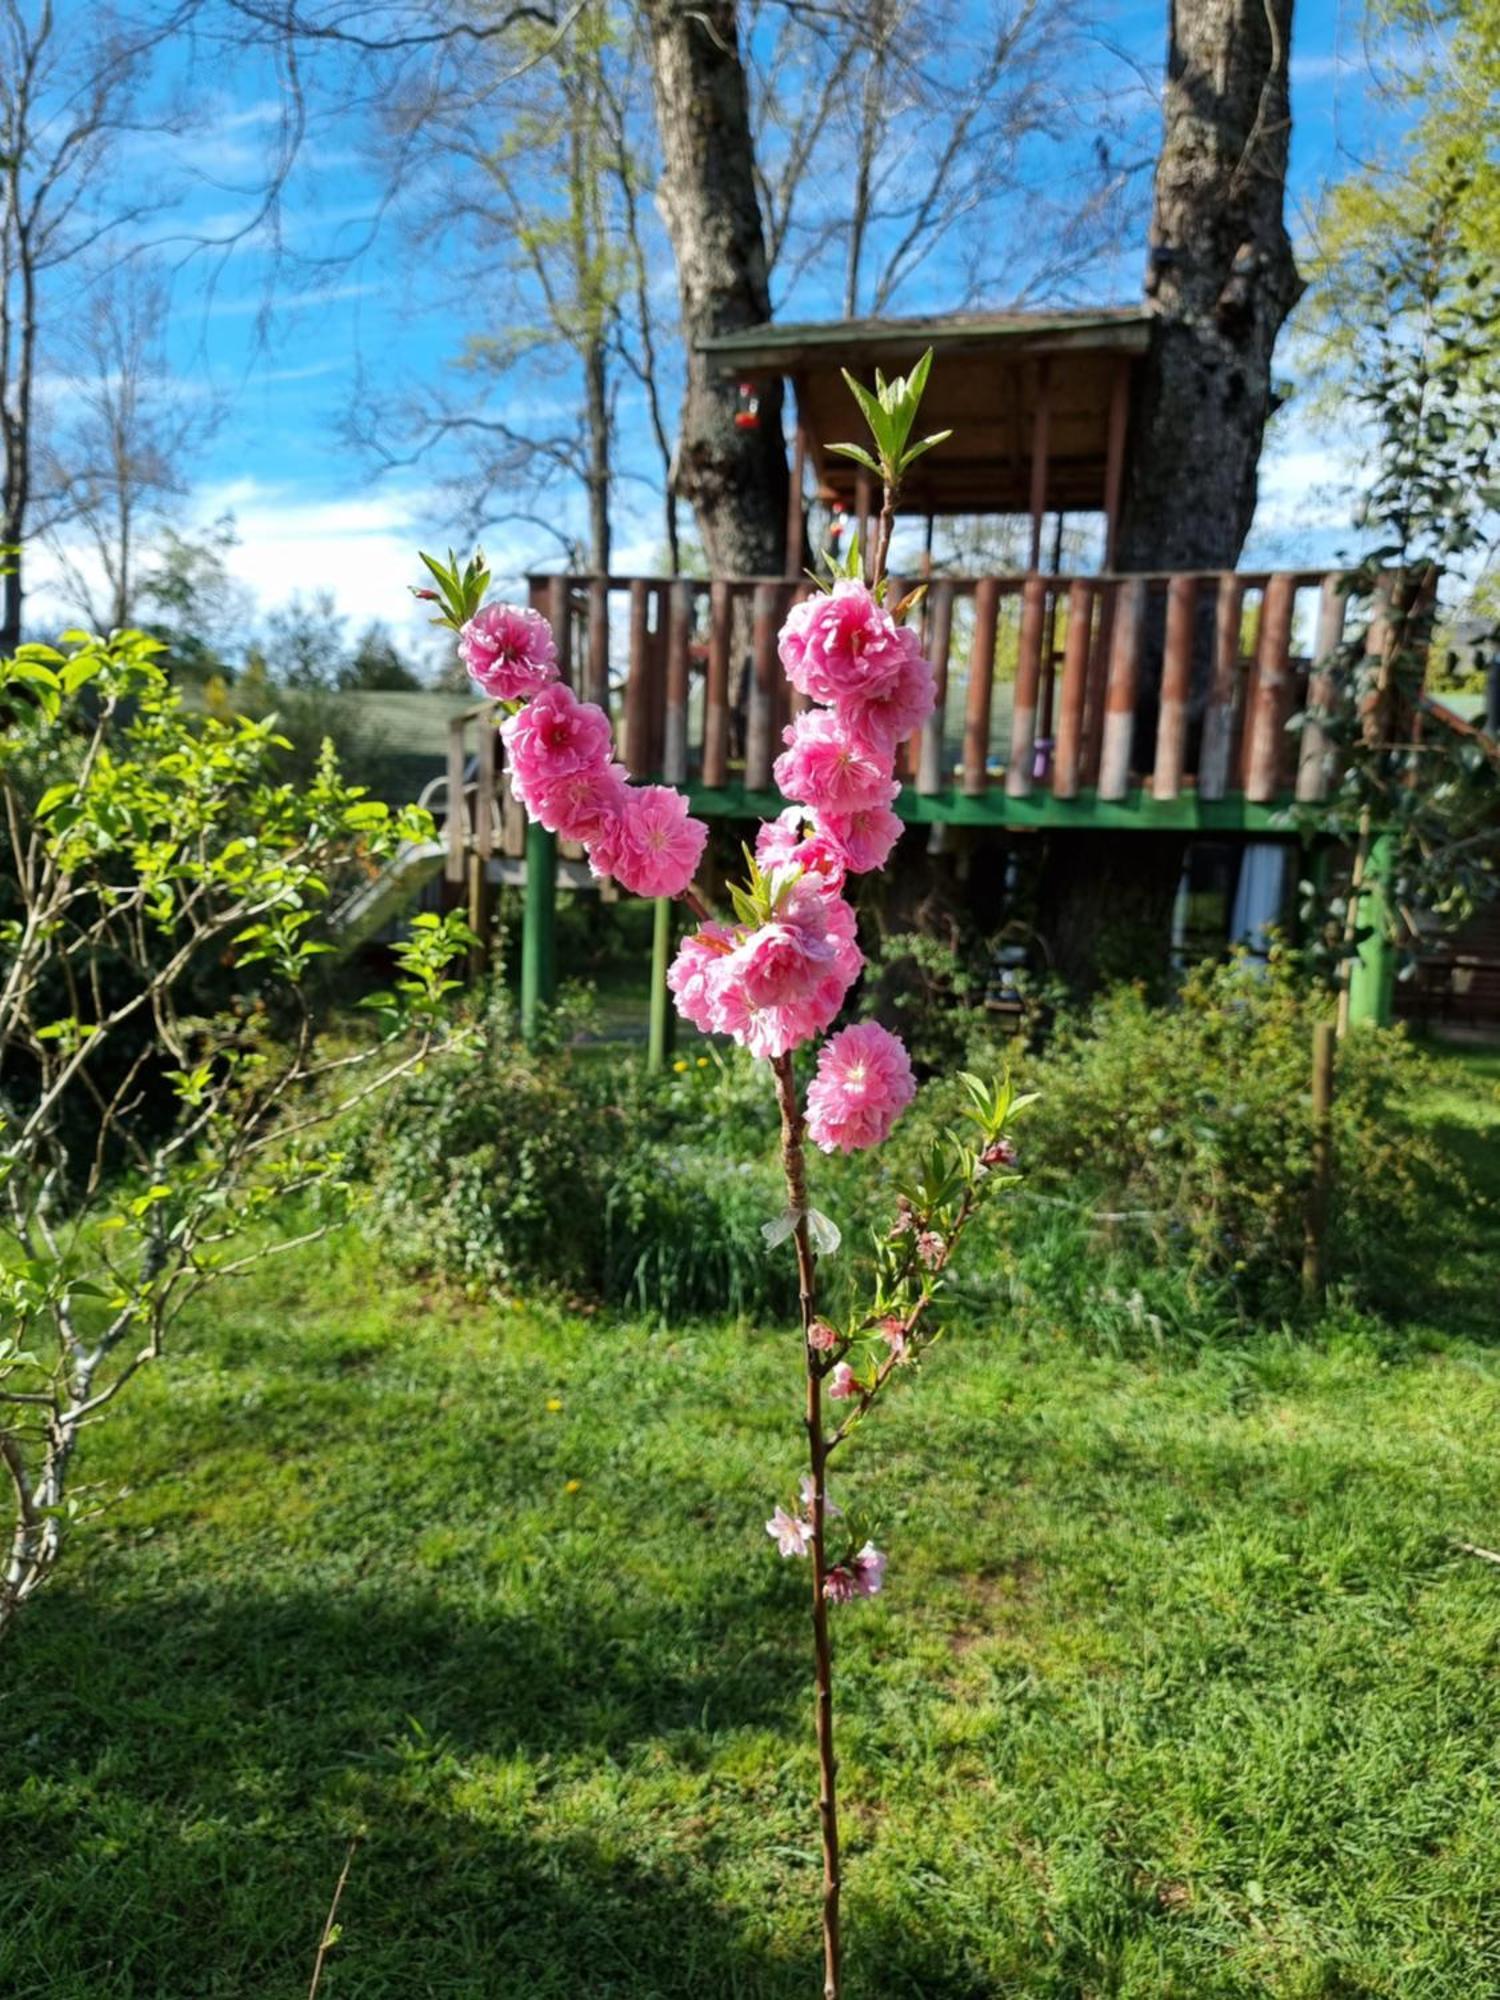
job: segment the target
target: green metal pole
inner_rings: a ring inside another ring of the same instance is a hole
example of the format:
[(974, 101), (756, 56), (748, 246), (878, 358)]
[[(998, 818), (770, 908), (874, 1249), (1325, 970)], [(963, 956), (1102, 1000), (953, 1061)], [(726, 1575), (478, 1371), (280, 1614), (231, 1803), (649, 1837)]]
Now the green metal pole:
[(1367, 1023), (1388, 1026), (1394, 1017), (1395, 949), (1390, 937), (1389, 891), (1394, 859), (1393, 837), (1382, 833), (1371, 842), (1357, 914), (1358, 927), (1368, 932), (1349, 971), (1349, 1024)]
[(556, 987), (555, 954), (555, 916), (557, 855), (556, 838), (534, 822), (528, 822), (526, 834), (526, 873), (523, 914), (521, 978), (521, 1012), (523, 1037), (529, 1042), (535, 1038), (543, 1011), (554, 1002)]
[(674, 1043), (675, 1018), (667, 981), (673, 946), (673, 907), (670, 898), (659, 898), (654, 903), (653, 940), (649, 999), (648, 1070), (654, 1073), (662, 1069)]

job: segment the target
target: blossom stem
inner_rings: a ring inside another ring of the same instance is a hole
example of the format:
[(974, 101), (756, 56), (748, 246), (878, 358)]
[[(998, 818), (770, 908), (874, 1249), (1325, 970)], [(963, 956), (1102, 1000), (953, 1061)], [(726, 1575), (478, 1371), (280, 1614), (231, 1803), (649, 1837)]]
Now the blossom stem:
[(832, 1666), (825, 1584), (827, 1573), (825, 1530), (827, 1445), (822, 1428), (822, 1366), (808, 1338), (815, 1316), (815, 1262), (808, 1231), (803, 1119), (790, 1053), (772, 1060), (781, 1117), (783, 1166), (789, 1205), (798, 1218), (794, 1231), (799, 1281), (802, 1341), (805, 1367), (805, 1418), (809, 1450), (816, 1734), (820, 1771), (819, 1811), (824, 1876), (822, 1914), (824, 1954), (824, 2000), (841, 2000), (840, 1888), (841, 1880), (833, 1720)]

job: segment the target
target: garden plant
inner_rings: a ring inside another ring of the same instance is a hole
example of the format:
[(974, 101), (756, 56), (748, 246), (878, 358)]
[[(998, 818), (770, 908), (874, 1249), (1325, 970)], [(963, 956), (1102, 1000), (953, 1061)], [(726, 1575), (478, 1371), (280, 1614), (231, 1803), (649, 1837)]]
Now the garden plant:
[[(159, 1357), (181, 1311), (210, 1285), (316, 1237), (340, 1211), (349, 1188), (342, 1151), (319, 1138), (339, 1114), (411, 1072), (446, 1033), (446, 968), (468, 941), (461, 922), (420, 916), (398, 952), (399, 976), (367, 1034), (329, 1041), (312, 987), (338, 885), (374, 867), (402, 840), (431, 831), (425, 813), (396, 814), (342, 779), (328, 747), (308, 788), (284, 782), (277, 768), (287, 743), (266, 720), (190, 715), (145, 634), (125, 630), (103, 640), (73, 631), (56, 647), (28, 644), (0, 666), (0, 790), (9, 855), (0, 903), (0, 1457), (11, 1506), (0, 1575), (0, 1632), (57, 1567), (69, 1520), (100, 1503), (72, 1480), (78, 1445), (142, 1368)], [(247, 1226), (286, 1212), (298, 1219), (278, 1234)]]
[[(634, 785), (613, 758), (610, 718), (559, 680), (554, 635), (538, 612), (483, 600), (489, 578), (482, 561), (423, 558), (438, 588), (419, 592), (439, 605), (436, 621), (459, 631), (459, 652), (478, 688), (496, 701), (511, 788), (533, 821), (586, 847), (593, 870), (639, 896), (681, 898), (697, 920), (668, 976), (679, 1013), (705, 1033), (727, 1037), (767, 1064), (779, 1109), (785, 1206), (763, 1229), (769, 1252), (790, 1243), (797, 1267), (807, 1468), (797, 1496), (776, 1506), (766, 1526), (782, 1558), (810, 1560), (816, 1736), (819, 1762), (825, 2000), (841, 1994), (840, 1849), (829, 1609), (880, 1593), (888, 1559), (858, 1509), (831, 1497), (829, 1467), (891, 1387), (919, 1363), (940, 1332), (935, 1309), (958, 1244), (982, 1200), (1018, 1180), (1009, 1123), (1025, 1102), (1008, 1084), (963, 1074), (964, 1110), (898, 1194), (850, 1307), (835, 1313), (820, 1304), (820, 1263), (840, 1251), (839, 1228), (813, 1205), (807, 1146), (847, 1154), (879, 1146), (916, 1092), (904, 1045), (877, 1021), (831, 1029), (863, 968), (845, 879), (883, 867), (898, 836), (896, 753), (933, 709), (934, 675), (906, 618), (919, 596), (892, 603), (885, 566), (898, 487), (910, 463), (943, 436), (912, 439), (930, 354), (905, 378), (849, 385), (870, 429), (872, 447), (837, 446), (882, 482), (884, 501), (873, 546), (828, 561), (828, 579), (793, 608), (778, 638), (779, 660), (805, 706), (786, 730), (774, 777), (788, 808), (761, 828), (724, 917), (714, 915), (693, 886), (708, 834), (672, 786)], [(812, 1075), (804, 1084), (794, 1058), (821, 1038)]]

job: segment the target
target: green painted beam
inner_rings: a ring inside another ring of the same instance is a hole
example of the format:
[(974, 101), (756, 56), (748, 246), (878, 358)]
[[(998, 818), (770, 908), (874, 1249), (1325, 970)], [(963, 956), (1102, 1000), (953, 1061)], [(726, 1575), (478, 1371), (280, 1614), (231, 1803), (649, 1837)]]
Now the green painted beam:
[(662, 1069), (673, 1046), (675, 1017), (667, 977), (673, 950), (673, 904), (670, 898), (657, 898), (653, 909), (653, 941), (649, 996), (648, 1046), (648, 1070), (654, 1073)]
[[(1298, 832), (1291, 815), (1291, 799), (1257, 805), (1238, 795), (1210, 801), (1189, 793), (1174, 800), (1156, 801), (1141, 787), (1119, 800), (1101, 801), (1094, 792), (1083, 792), (1073, 799), (1059, 799), (1041, 790), (1020, 798), (1008, 796), (1002, 782), (973, 797), (951, 789), (924, 796), (906, 788), (895, 808), (909, 822), (1034, 829), (1065, 828), (1129, 831), (1177, 831), (1294, 837)], [(787, 802), (774, 791), (751, 791), (737, 786), (718, 789), (690, 788), (691, 811), (707, 818), (774, 818)]]
[(523, 1038), (530, 1042), (535, 1038), (543, 1012), (552, 1005), (556, 994), (555, 933), (557, 846), (555, 837), (530, 820), (526, 830), (526, 873), (523, 908), (521, 979), (521, 1010)]

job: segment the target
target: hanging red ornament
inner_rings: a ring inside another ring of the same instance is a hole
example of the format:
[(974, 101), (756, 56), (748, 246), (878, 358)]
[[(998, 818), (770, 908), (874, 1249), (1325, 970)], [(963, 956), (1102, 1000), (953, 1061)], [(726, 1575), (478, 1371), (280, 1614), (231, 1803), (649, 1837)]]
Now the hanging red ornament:
[(759, 428), (759, 397), (754, 385), (748, 382), (741, 382), (738, 387), (739, 402), (734, 419), (735, 427), (742, 430), (754, 430)]

